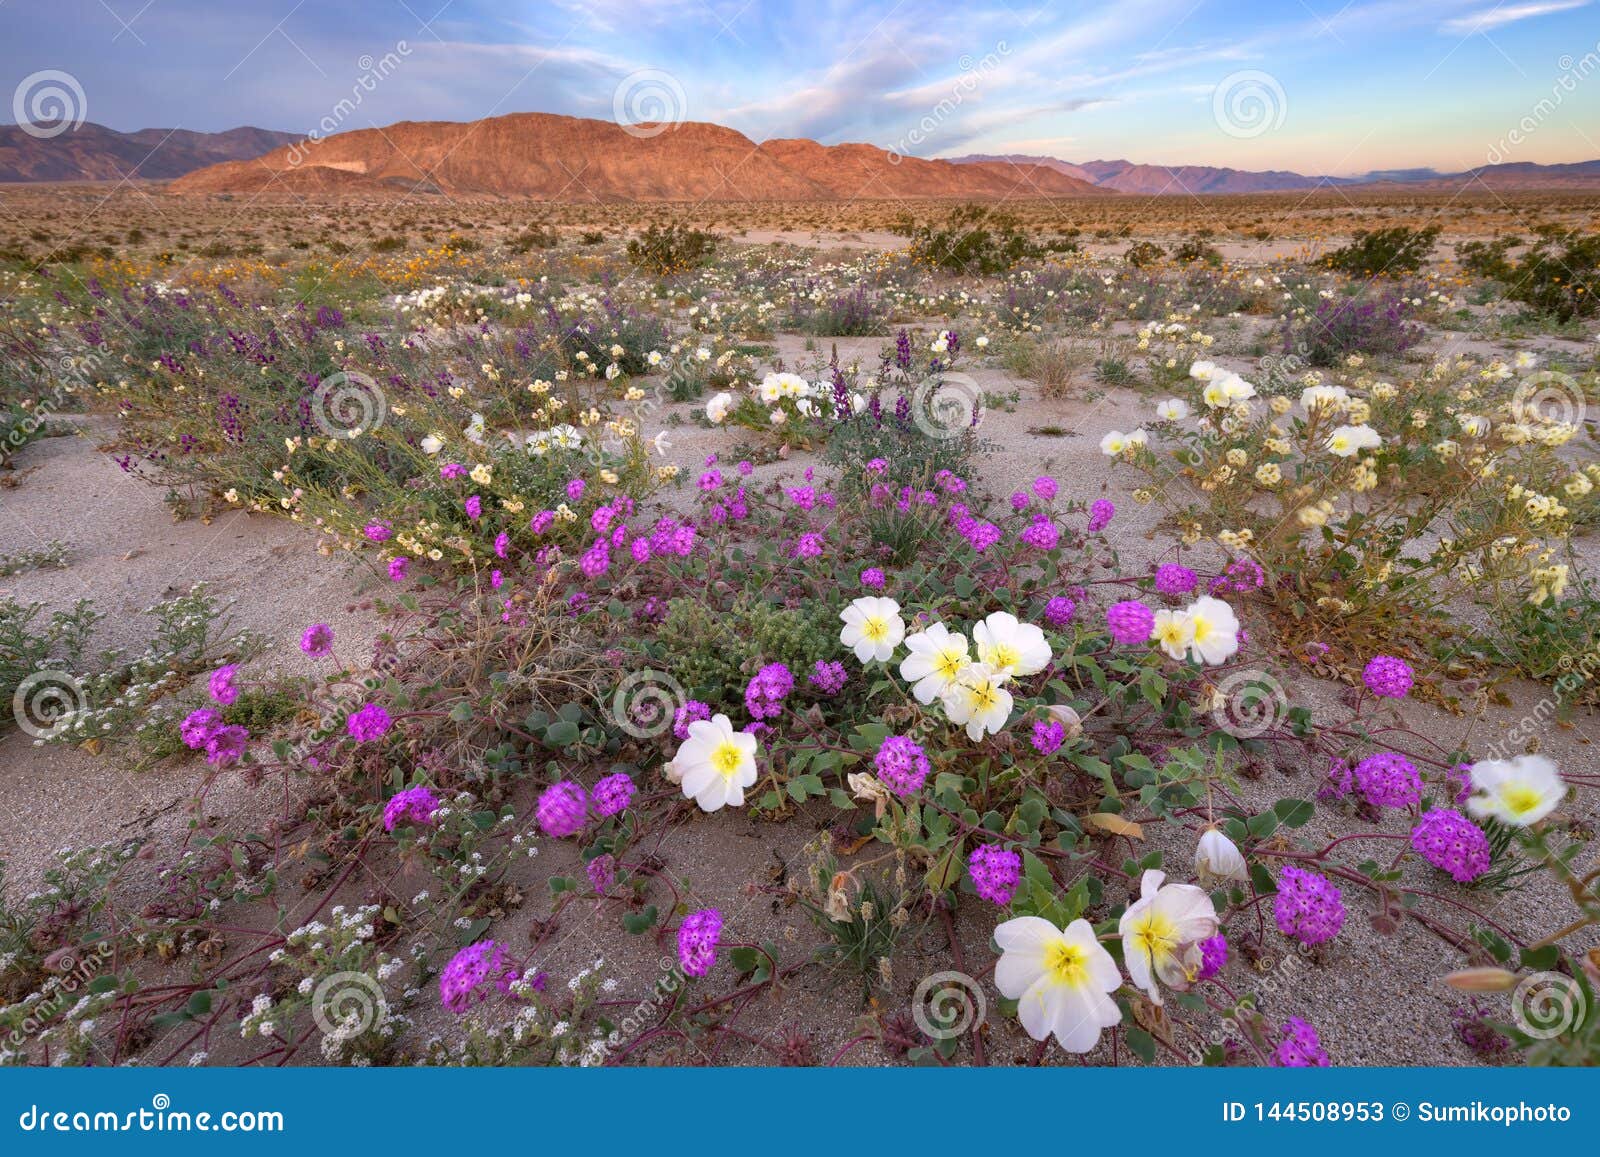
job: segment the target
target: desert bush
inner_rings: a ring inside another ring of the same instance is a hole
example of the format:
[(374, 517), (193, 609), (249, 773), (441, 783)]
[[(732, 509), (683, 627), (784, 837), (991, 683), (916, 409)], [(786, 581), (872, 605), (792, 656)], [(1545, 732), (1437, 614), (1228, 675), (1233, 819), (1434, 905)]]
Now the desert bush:
[(1281, 351), (1296, 356), (1310, 366), (1327, 367), (1339, 365), (1352, 355), (1395, 357), (1416, 345), (1424, 335), (1424, 329), (1408, 320), (1413, 308), (1404, 292), (1367, 292), (1354, 296), (1321, 300), (1310, 314), (1292, 318), (1282, 326)]
[(1357, 233), (1350, 243), (1325, 255), (1322, 262), (1329, 267), (1352, 276), (1366, 278), (1416, 273), (1431, 255), (1442, 229), (1437, 224), (1418, 229), (1406, 226), (1395, 226)]
[(1038, 256), (1041, 250), (1015, 217), (991, 206), (968, 204), (957, 208), (941, 223), (902, 221), (896, 226), (909, 240), (910, 254), (918, 264), (945, 272), (969, 276), (989, 275), (1007, 271), (1024, 260)]
[(663, 226), (652, 223), (642, 233), (628, 241), (626, 252), (629, 262), (639, 268), (659, 276), (675, 276), (700, 267), (710, 259), (719, 241), (714, 235), (677, 222)]

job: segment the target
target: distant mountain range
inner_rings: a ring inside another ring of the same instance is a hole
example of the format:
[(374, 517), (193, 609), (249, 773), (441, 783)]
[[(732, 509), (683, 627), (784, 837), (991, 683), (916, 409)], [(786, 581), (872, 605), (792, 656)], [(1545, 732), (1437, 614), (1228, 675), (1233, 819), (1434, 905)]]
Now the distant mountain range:
[(1317, 176), (1285, 171), (1251, 171), (1209, 166), (1159, 166), (1120, 160), (1075, 163), (1048, 157), (1018, 154), (998, 155), (975, 154), (951, 159), (957, 164), (1006, 162), (1014, 164), (1042, 166), (1090, 182), (1100, 188), (1137, 195), (1253, 193), (1337, 186), (1406, 185), (1426, 189), (1452, 189), (1474, 184), (1497, 188), (1561, 188), (1600, 189), (1600, 160), (1566, 164), (1544, 165), (1525, 162), (1482, 167), (1455, 173), (1442, 173), (1430, 168), (1377, 171), (1350, 177)]
[(51, 137), (36, 136), (16, 125), (0, 125), (0, 182), (97, 181), (132, 179), (170, 179), (222, 161), (250, 159), (299, 139), (298, 134), (244, 127), (212, 133), (175, 129), (146, 129), (125, 134), (88, 121), (72, 129), (47, 121), (38, 127), (43, 132), (63, 130)]
[(823, 145), (803, 138), (756, 142), (733, 129), (706, 123), (631, 126), (552, 114), (520, 113), (472, 122), (403, 122), (380, 129), (353, 130), (310, 143), (296, 134), (246, 127), (215, 133), (158, 129), (124, 133), (88, 122), (52, 136), (0, 124), (0, 182), (170, 180), (173, 193), (345, 194), (388, 197), (417, 193), (598, 201), (908, 199), (1240, 194), (1356, 185), (1440, 189), (1464, 187), (1600, 190), (1600, 161), (1550, 165), (1520, 162), (1444, 174), (1431, 169), (1399, 169), (1345, 178), (1195, 165), (1161, 166), (1118, 160), (1075, 163), (1048, 156), (975, 154), (942, 161), (903, 156), (866, 144)]
[(1116, 192), (1037, 164), (1002, 162), (963, 164), (900, 156), (868, 144), (822, 145), (810, 140), (770, 140), (759, 144), (733, 129), (706, 123), (624, 126), (608, 121), (535, 113), (519, 113), (472, 122), (403, 122), (379, 129), (356, 130), (278, 149), (249, 161), (217, 164), (174, 181), (168, 188), (175, 194), (244, 193), (398, 196), (416, 193), (577, 201), (816, 201), (941, 198), (999, 199), (1018, 196), (1105, 197)]

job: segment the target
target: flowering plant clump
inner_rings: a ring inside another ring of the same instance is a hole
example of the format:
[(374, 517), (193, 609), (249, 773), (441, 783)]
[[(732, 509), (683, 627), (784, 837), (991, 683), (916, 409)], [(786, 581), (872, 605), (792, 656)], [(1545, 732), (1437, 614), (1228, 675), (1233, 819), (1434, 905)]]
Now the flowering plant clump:
[[(21, 288), (18, 345), (50, 339), (118, 367), (78, 395), (116, 417), (123, 468), (168, 484), (185, 507), (281, 514), (371, 568), (358, 608), (378, 620), (369, 657), (321, 620), (285, 623), (282, 672), (264, 671), (264, 644), (225, 633), (204, 593), (171, 605), (145, 658), (80, 677), (89, 694), (38, 737), (90, 751), (134, 727), (149, 758), (197, 782), (182, 822), (55, 858), (29, 893), (0, 896), (0, 1062), (648, 1065), (652, 1063), (1192, 1063), (1321, 1067), (1359, 1054), (1305, 975), (1357, 967), (1380, 936), (1432, 937), (1461, 964), (1445, 981), (1477, 998), (1553, 981), (1593, 1004), (1600, 892), (1577, 799), (1600, 781), (1580, 764), (1413, 722), (1463, 668), (1493, 674), (1523, 630), (1580, 654), (1586, 596), (1566, 542), (1600, 514), (1582, 421), (1554, 413), (1534, 359), (1398, 361), (1418, 332), (1456, 315), (1448, 284), (1419, 271), (1374, 311), (1326, 269), (1233, 267), (1199, 238), (1172, 254), (1141, 238), (1111, 263), (967, 215), (1001, 244), (975, 269), (917, 252), (839, 256), (733, 243), (647, 279), (617, 244), (531, 229), (509, 247), (461, 238), (406, 257), (340, 264), (309, 280), (266, 262)], [(1021, 462), (1011, 430), (993, 461), (988, 422), (1010, 412), (1038, 439), (1069, 432), (1032, 397), (983, 389), (998, 369), (1039, 376), (1045, 405), (1068, 407), (1090, 362), (1099, 383), (1145, 414), (1063, 448), (1114, 468), (1085, 487), (1079, 461)], [(7, 604), (0, 616), (7, 690), (53, 667), (77, 672), (95, 619)], [(1600, 1059), (1594, 1020), (1449, 1031), (1548, 1064)], [(795, 327), (865, 337), (865, 355), (778, 355)], [(1538, 881), (1538, 916), (1502, 911), (1501, 896)], [(1288, 335), (1292, 349), (1235, 372), (1225, 362)], [(1311, 695), (1281, 663), (1351, 684)], [(1478, 619), (1507, 627), (1496, 648), (1469, 634)]]
[[(1260, 595), (1289, 620), (1317, 617), (1328, 643), (1343, 643), (1346, 653), (1396, 645), (1421, 649), (1453, 632), (1444, 608), (1454, 599), (1469, 598), (1512, 610), (1519, 601), (1537, 607), (1561, 600), (1568, 583), (1568, 567), (1555, 559), (1559, 542), (1572, 524), (1574, 495), (1586, 501), (1595, 480), (1562, 459), (1561, 450), (1578, 431), (1572, 422), (1523, 402), (1540, 383), (1503, 362), (1443, 361), (1405, 382), (1384, 380), (1356, 356), (1340, 360), (1335, 373), (1307, 370), (1296, 383), (1256, 384), (1210, 360), (1193, 361), (1183, 396), (1160, 404), (1148, 431), (1107, 433), (1101, 449), (1142, 469), (1151, 479), (1140, 497), (1163, 503), (1184, 527), (1185, 542), (1210, 539), (1227, 554), (1261, 567)], [(1371, 658), (1364, 675), (1372, 694), (1397, 699), (1408, 693), (1415, 671), (1391, 652)]]

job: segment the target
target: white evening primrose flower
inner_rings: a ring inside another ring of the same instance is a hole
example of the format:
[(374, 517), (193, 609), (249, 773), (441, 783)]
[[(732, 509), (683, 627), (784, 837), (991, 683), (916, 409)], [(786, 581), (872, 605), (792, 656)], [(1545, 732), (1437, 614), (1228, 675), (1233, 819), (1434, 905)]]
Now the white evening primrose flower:
[(1213, 902), (1202, 888), (1185, 884), (1162, 884), (1166, 876), (1159, 870), (1145, 870), (1141, 880), (1141, 898), (1129, 907), (1119, 921), (1125, 964), (1132, 983), (1145, 990), (1156, 1005), (1162, 1004), (1160, 983), (1181, 992), (1191, 986), (1202, 962), (1199, 942), (1217, 934), (1218, 922)]
[(905, 627), (899, 613), (899, 604), (891, 598), (867, 596), (855, 599), (839, 616), (845, 624), (839, 639), (843, 645), (853, 650), (858, 660), (864, 664), (874, 661), (887, 662), (905, 636)]
[(998, 925), (993, 935), (1002, 955), (995, 968), (995, 984), (1003, 996), (1018, 1001), (1018, 1018), (1031, 1037), (1041, 1042), (1052, 1035), (1068, 1052), (1087, 1053), (1097, 1045), (1102, 1030), (1120, 1023), (1122, 1012), (1110, 996), (1122, 983), (1114, 958), (1100, 945), (1088, 920), (1076, 919), (1063, 930), (1039, 916), (1022, 916)]
[(1201, 836), (1198, 842), (1195, 855), (1195, 871), (1203, 885), (1208, 886), (1226, 880), (1245, 882), (1248, 878), (1248, 869), (1245, 859), (1234, 842), (1216, 828), (1208, 828)]
[(441, 436), (430, 433), (421, 440), (420, 446), (424, 453), (430, 456), (438, 455), (444, 444)]
[(905, 644), (909, 653), (900, 666), (900, 676), (913, 684), (913, 694), (920, 703), (928, 705), (941, 696), (945, 689), (952, 685), (962, 669), (969, 664), (968, 644), (964, 635), (952, 632), (942, 623), (934, 623), (926, 629), (906, 637)]
[(1301, 405), (1309, 412), (1314, 412), (1320, 408), (1326, 407), (1332, 409), (1342, 408), (1349, 399), (1348, 392), (1342, 387), (1335, 385), (1319, 385), (1310, 386), (1302, 392), (1300, 399)]
[(1464, 414), (1459, 416), (1457, 420), (1463, 433), (1470, 437), (1484, 437), (1490, 432), (1491, 424), (1488, 419), (1477, 415)]
[(1052, 657), (1051, 650), (1042, 630), (1033, 624), (1024, 624), (1008, 612), (993, 612), (973, 629), (974, 642), (979, 660), (1005, 677), (1021, 677), (1037, 673), (1049, 665)]
[(1532, 369), (1537, 365), (1539, 360), (1538, 355), (1529, 351), (1523, 351), (1516, 354), (1513, 360), (1513, 365), (1518, 369)]
[(670, 763), (669, 777), (680, 784), (686, 798), (694, 799), (703, 811), (712, 812), (727, 806), (741, 806), (744, 802), (744, 789), (754, 784), (757, 777), (755, 758), (757, 739), (753, 734), (734, 730), (727, 714), (718, 714), (707, 720), (697, 720), (689, 725), (688, 736)]
[(1325, 448), (1336, 456), (1348, 458), (1363, 450), (1375, 448), (1382, 444), (1381, 436), (1369, 426), (1361, 425), (1343, 425), (1330, 432), (1325, 443)]
[(707, 403), (705, 412), (708, 420), (713, 424), (720, 424), (726, 417), (733, 403), (733, 398), (731, 394), (726, 392), (721, 392), (712, 397)]
[(1199, 360), (1192, 364), (1189, 371), (1189, 376), (1195, 380), (1204, 381), (1209, 381), (1221, 372), (1213, 362), (1206, 360)]
[(1156, 407), (1156, 412), (1159, 418), (1169, 421), (1178, 421), (1187, 417), (1190, 411), (1187, 403), (1180, 399), (1172, 398), (1160, 402)]
[(1186, 612), (1164, 609), (1156, 612), (1151, 637), (1165, 654), (1176, 660), (1184, 659), (1194, 639), (1194, 624)]
[(1189, 644), (1190, 655), (1200, 662), (1210, 665), (1220, 665), (1239, 650), (1238, 637), (1240, 626), (1235, 614), (1229, 604), (1210, 596), (1203, 596), (1194, 602), (1185, 612), (1190, 622), (1192, 633)]
[(1553, 762), (1543, 755), (1523, 755), (1507, 760), (1487, 760), (1471, 765), (1470, 772), (1472, 785), (1477, 793), (1468, 800), (1468, 809), (1474, 816), (1493, 818), (1514, 827), (1528, 827), (1549, 815), (1566, 795), (1566, 786)]
[(987, 734), (997, 733), (1007, 724), (1013, 705), (1013, 698), (1003, 685), (1006, 677), (981, 661), (967, 665), (941, 696), (946, 715), (953, 724), (965, 727), (968, 737), (976, 743)]
[(1103, 436), (1099, 444), (1102, 453), (1109, 456), (1117, 456), (1126, 452), (1131, 444), (1126, 434), (1113, 429)]

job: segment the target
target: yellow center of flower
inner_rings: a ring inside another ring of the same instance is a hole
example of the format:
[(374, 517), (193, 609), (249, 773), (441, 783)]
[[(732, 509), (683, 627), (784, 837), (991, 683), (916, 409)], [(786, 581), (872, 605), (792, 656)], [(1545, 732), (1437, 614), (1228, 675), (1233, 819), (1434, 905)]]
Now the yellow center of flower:
[(987, 661), (994, 667), (1003, 670), (1014, 667), (1020, 662), (1020, 655), (1016, 648), (1006, 643), (997, 643), (992, 646)]
[(710, 760), (711, 766), (726, 779), (732, 779), (742, 764), (743, 754), (738, 746), (730, 740), (722, 740), (711, 753)]
[(1502, 790), (1501, 797), (1506, 809), (1516, 815), (1525, 815), (1537, 810), (1542, 801), (1540, 794), (1532, 787), (1525, 785), (1508, 785)]
[(1088, 978), (1086, 952), (1079, 946), (1060, 939), (1045, 949), (1045, 964), (1047, 972), (1054, 983), (1076, 988), (1085, 984)]
[(1166, 916), (1152, 909), (1135, 921), (1130, 932), (1129, 940), (1134, 949), (1143, 953), (1154, 963), (1165, 960), (1175, 952), (1178, 946), (1178, 935), (1176, 925)]
[(882, 642), (888, 634), (888, 625), (883, 618), (876, 616), (871, 616), (864, 619), (861, 628), (863, 636), (867, 639), (874, 642)]
[(1158, 641), (1163, 644), (1172, 645), (1181, 645), (1185, 639), (1185, 631), (1183, 622), (1172, 620), (1158, 626)]
[(939, 652), (935, 660), (935, 672), (946, 680), (955, 679), (966, 662), (966, 657), (962, 650), (952, 647), (947, 647)]
[(1202, 617), (1197, 616), (1192, 619), (1193, 633), (1193, 638), (1196, 643), (1202, 643), (1213, 634), (1213, 625)]
[(985, 680), (966, 689), (968, 702), (974, 713), (981, 713), (992, 709), (998, 701), (995, 686), (989, 681)]

